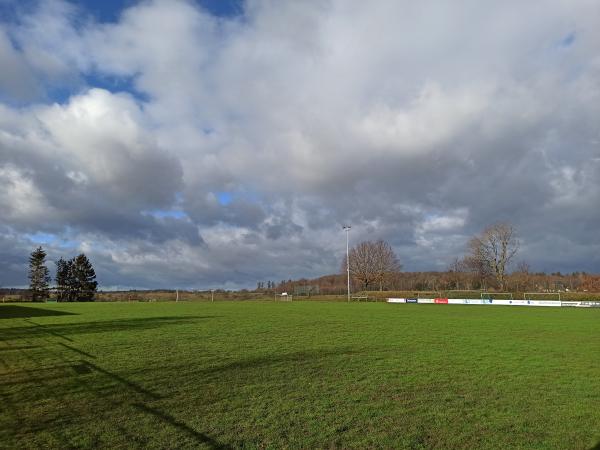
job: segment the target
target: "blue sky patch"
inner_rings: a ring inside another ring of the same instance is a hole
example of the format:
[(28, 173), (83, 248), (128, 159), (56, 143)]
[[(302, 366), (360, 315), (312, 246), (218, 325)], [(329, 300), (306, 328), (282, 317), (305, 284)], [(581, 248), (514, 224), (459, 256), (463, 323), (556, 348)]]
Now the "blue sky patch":
[(126, 92), (132, 95), (137, 100), (141, 102), (147, 102), (149, 99), (148, 95), (142, 93), (135, 88), (135, 77), (124, 77), (106, 76), (96, 73), (92, 73), (85, 76), (86, 83), (91, 87), (100, 88), (107, 90), (113, 93), (120, 92)]
[(57, 238), (56, 235), (49, 233), (39, 232), (35, 232), (37, 233), (29, 234), (25, 235), (30, 241), (36, 244), (50, 244), (54, 242)]
[(213, 15), (220, 17), (233, 17), (238, 16), (243, 14), (244, 6), (244, 0), (196, 0), (197, 3), (204, 9)]
[(218, 200), (221, 205), (225, 206), (231, 203), (233, 197), (231, 193), (227, 192), (219, 192), (216, 194)]
[(183, 211), (179, 210), (154, 210), (150, 211), (145, 211), (141, 214), (149, 215), (157, 218), (167, 218), (182, 219), (187, 218), (187, 214)]
[[(134, 0), (94, 0), (78, 1), (70, 0), (73, 4), (77, 5), (91, 14), (100, 22), (117, 22), (122, 11), (141, 2)], [(244, 0), (194, 0), (200, 7), (214, 16), (223, 17), (234, 17), (243, 14), (244, 4)]]

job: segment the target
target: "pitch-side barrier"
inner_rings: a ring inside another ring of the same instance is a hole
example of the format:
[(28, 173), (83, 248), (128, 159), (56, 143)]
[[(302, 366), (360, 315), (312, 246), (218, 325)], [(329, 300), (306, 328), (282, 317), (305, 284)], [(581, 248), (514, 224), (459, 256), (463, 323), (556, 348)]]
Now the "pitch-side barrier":
[(525, 300), (503, 299), (460, 299), (438, 298), (388, 298), (387, 303), (406, 303), (429, 304), (449, 304), (472, 305), (521, 306), (546, 307), (596, 307), (600, 308), (600, 301), (571, 301), (549, 300)]

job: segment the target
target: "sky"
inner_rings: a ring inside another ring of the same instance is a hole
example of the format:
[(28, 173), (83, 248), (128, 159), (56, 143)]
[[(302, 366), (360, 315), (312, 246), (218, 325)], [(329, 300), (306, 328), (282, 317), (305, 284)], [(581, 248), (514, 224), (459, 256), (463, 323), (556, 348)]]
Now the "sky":
[(382, 238), (392, 245), (406, 271), (445, 270), (454, 258), (464, 256), (468, 239), (495, 221), (514, 224), (521, 246), (515, 262), (526, 261), (534, 271), (600, 272), (600, 5), (596, 0), (495, 1), (313, 0), (112, 0), (108, 1), (0, 0), (0, 286), (26, 286), (28, 254), (39, 245), (45, 247), (52, 272), (55, 260), (84, 252), (94, 264), (101, 288), (239, 289), (255, 287), (257, 281), (307, 278), (339, 272), (346, 245), (343, 224), (351, 225), (350, 244)]

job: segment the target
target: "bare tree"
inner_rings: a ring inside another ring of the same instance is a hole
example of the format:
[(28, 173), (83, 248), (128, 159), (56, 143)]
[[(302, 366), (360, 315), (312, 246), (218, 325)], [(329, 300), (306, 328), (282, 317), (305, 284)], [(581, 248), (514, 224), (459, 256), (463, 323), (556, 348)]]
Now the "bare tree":
[[(447, 274), (448, 284), (451, 289), (461, 289), (461, 283), (465, 278), (465, 273), (469, 271), (466, 263), (464, 259), (455, 258), (450, 264), (447, 269)], [(464, 289), (466, 288), (465, 283), (463, 283), (462, 288)]]
[(513, 272), (512, 276), (516, 283), (516, 290), (522, 289), (524, 291), (530, 289), (529, 284), (531, 276), (530, 265), (526, 262), (522, 261), (517, 265), (517, 269)]
[(514, 228), (511, 224), (505, 223), (497, 223), (487, 227), (480, 235), (471, 238), (468, 245), (469, 253), (467, 259), (473, 267), (477, 268), (483, 275), (487, 270), (495, 277), (501, 289), (504, 289), (505, 283), (506, 268), (519, 249), (519, 245)]
[[(350, 267), (350, 272), (353, 278), (362, 284), (363, 289), (367, 290), (371, 286), (376, 283), (380, 284), (378, 289), (383, 290), (383, 286), (386, 280), (395, 273), (401, 271), (401, 266), (391, 246), (385, 241), (380, 240), (378, 241), (365, 241), (352, 248), (349, 253)], [(344, 273), (346, 269), (346, 261), (345, 257), (342, 266)]]

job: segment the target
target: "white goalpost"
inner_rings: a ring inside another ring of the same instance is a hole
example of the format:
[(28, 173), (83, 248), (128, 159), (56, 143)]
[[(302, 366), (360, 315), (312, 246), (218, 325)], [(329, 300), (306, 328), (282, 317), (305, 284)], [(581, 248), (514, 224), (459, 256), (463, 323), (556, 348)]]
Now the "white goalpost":
[(509, 300), (513, 300), (513, 296), (511, 292), (481, 292), (480, 295), (481, 300), (505, 299)]
[[(524, 300), (555, 300), (557, 296), (558, 298), (558, 302), (562, 300), (560, 292), (526, 292), (522, 295), (524, 296)], [(532, 297), (537, 295), (537, 298)]]

